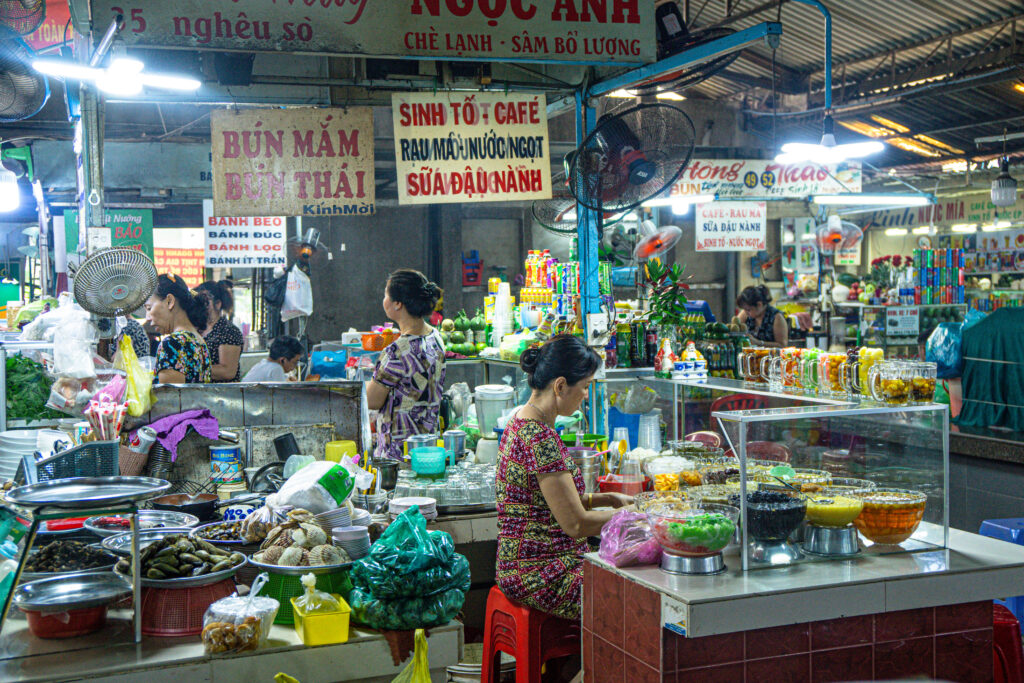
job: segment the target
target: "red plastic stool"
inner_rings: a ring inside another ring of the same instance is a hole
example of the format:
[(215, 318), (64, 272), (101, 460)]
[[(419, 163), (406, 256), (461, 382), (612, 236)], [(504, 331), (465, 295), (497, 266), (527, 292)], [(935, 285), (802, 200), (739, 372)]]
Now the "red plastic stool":
[(1002, 605), (996, 604), (993, 611), (993, 639), (994, 673), (993, 680), (997, 683), (1022, 683), (1024, 679), (1024, 650), (1022, 646), (1020, 627), (1018, 620), (1009, 609)]
[(511, 601), (495, 586), (490, 590), (486, 608), (484, 649), (481, 673), (481, 683), (497, 683), (500, 671), (499, 653), (504, 652), (516, 657), (516, 683), (540, 683), (543, 663), (549, 660), (579, 653), (581, 644), (579, 623), (552, 616)]

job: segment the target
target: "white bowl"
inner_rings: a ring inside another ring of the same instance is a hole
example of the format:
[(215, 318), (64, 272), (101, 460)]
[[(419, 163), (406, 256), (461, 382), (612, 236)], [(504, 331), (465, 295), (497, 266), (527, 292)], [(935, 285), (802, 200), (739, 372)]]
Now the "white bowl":
[(361, 526), (351, 526), (349, 527), (337, 527), (333, 529), (331, 535), (336, 540), (350, 540), (369, 539), (367, 527)]

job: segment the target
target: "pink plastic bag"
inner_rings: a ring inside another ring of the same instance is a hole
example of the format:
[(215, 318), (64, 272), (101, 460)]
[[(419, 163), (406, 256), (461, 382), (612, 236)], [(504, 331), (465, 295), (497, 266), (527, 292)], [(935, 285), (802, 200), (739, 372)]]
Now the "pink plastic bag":
[(656, 564), (660, 562), (662, 551), (660, 545), (651, 533), (647, 514), (626, 510), (618, 510), (602, 529), (599, 556), (617, 567)]

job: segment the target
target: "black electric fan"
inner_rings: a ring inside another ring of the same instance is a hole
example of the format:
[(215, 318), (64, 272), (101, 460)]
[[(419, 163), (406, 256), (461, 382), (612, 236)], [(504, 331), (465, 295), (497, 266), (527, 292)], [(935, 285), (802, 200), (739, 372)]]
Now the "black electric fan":
[[(542, 227), (552, 233), (566, 237), (577, 235), (578, 229), (578, 207), (576, 199), (569, 190), (569, 185), (566, 172), (561, 171), (552, 174), (552, 198), (543, 200), (535, 200), (532, 205), (532, 214), (535, 221)], [(600, 222), (600, 232), (621, 222), (626, 214), (622, 213), (605, 213)]]
[[(739, 57), (741, 50), (736, 50), (696, 65), (686, 67), (657, 77), (630, 88), (629, 92), (636, 96), (652, 95), (667, 92), (679, 92), (702, 82), (723, 71)], [(659, 59), (663, 59), (721, 38), (734, 34), (735, 30), (724, 27), (690, 30), (683, 24), (673, 22), (673, 26), (679, 29), (671, 34), (662, 30), (659, 23)]]
[(0, 0), (0, 23), (10, 28), (22, 36), (26, 36), (37, 30), (45, 20), (46, 0)]
[(569, 190), (578, 203), (593, 210), (618, 214), (630, 210), (659, 195), (672, 185), (691, 160), (695, 142), (695, 130), (691, 119), (681, 109), (665, 103), (637, 104), (618, 113), (602, 115), (594, 129), (568, 159)]
[(30, 66), (35, 54), (15, 31), (4, 26), (0, 26), (0, 124), (18, 121), (28, 118), (40, 111), (46, 102), (50, 93), (47, 79)]

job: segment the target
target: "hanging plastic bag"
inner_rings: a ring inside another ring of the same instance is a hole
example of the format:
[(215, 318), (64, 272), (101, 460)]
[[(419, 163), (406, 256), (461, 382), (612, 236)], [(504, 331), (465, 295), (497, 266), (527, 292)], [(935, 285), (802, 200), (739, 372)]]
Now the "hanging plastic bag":
[(929, 336), (926, 343), (926, 361), (933, 362), (937, 364), (937, 377), (942, 380), (961, 376), (963, 363), (962, 354), (962, 323), (940, 323)]
[(430, 683), (431, 679), (428, 658), (428, 646), (424, 629), (417, 629), (415, 633), (415, 648), (411, 661), (401, 673), (393, 679), (392, 683)]
[(296, 266), (289, 271), (283, 304), (281, 310), (281, 319), (285, 322), (295, 318), (312, 315), (313, 309), (313, 297), (311, 283), (309, 277)]
[(306, 614), (336, 612), (341, 609), (340, 604), (331, 594), (316, 589), (316, 576), (310, 572), (301, 576), (300, 580), (304, 588), (303, 594), (295, 599), (294, 606)]
[(287, 506), (301, 508), (317, 514), (334, 510), (346, 504), (355, 488), (368, 489), (373, 476), (344, 458), (339, 464), (329, 461), (317, 461), (306, 466), (296, 472), (285, 482), (277, 493), (268, 496), (265, 503), (273, 511), (278, 511)]
[(408, 630), (416, 628), (428, 628), (449, 623), (461, 611), (465, 601), (466, 593), (458, 587), (428, 596), (407, 598), (392, 600), (381, 600), (359, 588), (352, 588), (348, 601), (352, 611), (352, 619), (371, 628), (389, 630)]
[(618, 510), (602, 529), (599, 553), (600, 557), (618, 567), (655, 564), (660, 562), (662, 552), (660, 544), (652, 535), (647, 515), (642, 513), (626, 510)]
[(213, 654), (254, 650), (266, 644), (272, 626), (280, 605), (279, 601), (273, 598), (258, 595), (259, 591), (268, 583), (269, 577), (267, 573), (262, 573), (254, 580), (249, 596), (240, 598), (235, 594), (217, 601), (210, 605), (205, 612), (203, 621), (204, 627), (201, 636), (206, 654)]
[(126, 379), (125, 401), (128, 407), (128, 411), (131, 416), (138, 417), (149, 412), (156, 400), (152, 390), (153, 374), (147, 371), (139, 361), (136, 354), (129, 335), (124, 335), (119, 342), (118, 355), (115, 367), (125, 373)]

